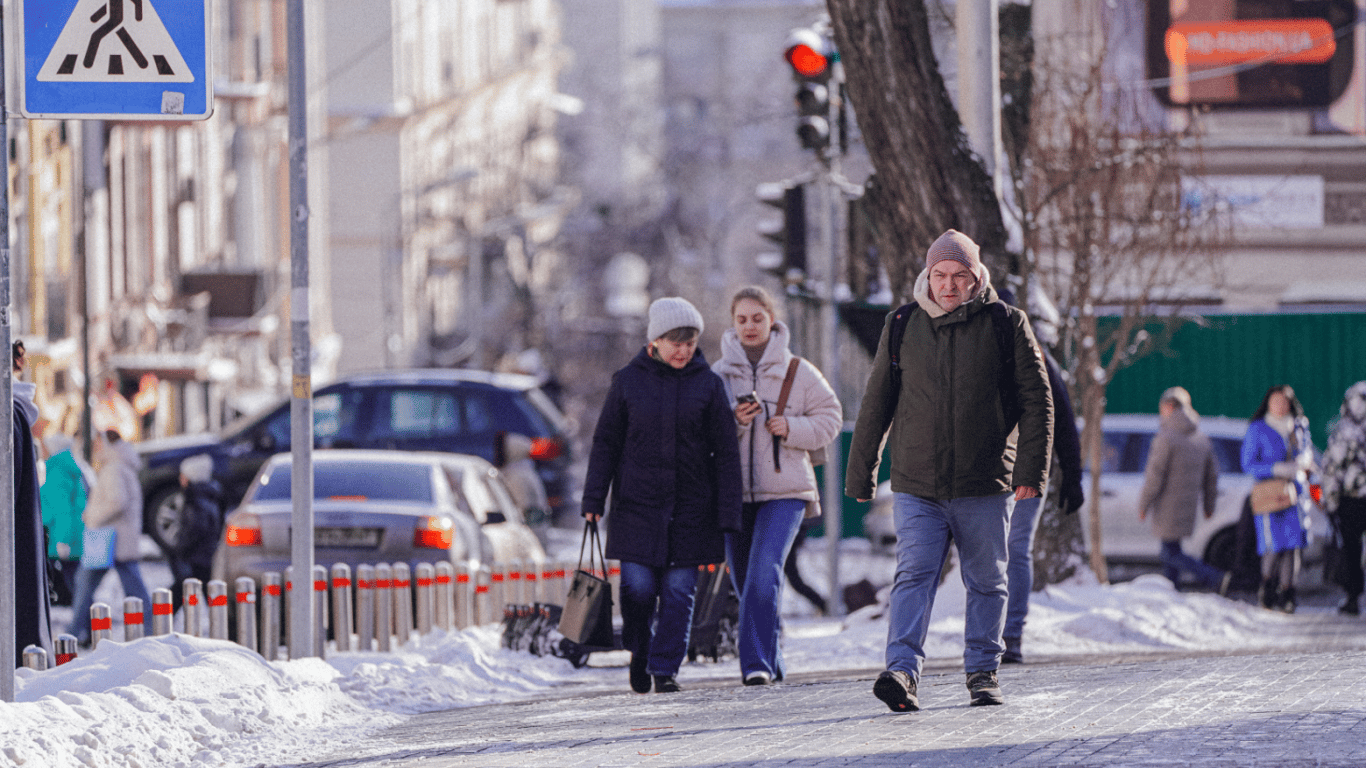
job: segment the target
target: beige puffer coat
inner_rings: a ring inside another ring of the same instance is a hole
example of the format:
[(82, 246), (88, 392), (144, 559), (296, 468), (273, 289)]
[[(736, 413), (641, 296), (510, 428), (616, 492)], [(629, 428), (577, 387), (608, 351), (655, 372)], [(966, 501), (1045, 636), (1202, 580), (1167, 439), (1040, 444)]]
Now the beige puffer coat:
[(779, 441), (779, 471), (774, 467), (773, 438), (764, 427), (765, 420), (773, 415), (792, 355), (789, 349), (790, 333), (781, 321), (774, 323), (767, 347), (757, 366), (751, 364), (734, 328), (726, 330), (722, 338), (722, 357), (712, 368), (725, 382), (732, 409), (739, 393), (758, 392), (764, 411), (747, 426), (738, 426), (745, 502), (760, 502), (778, 499), (798, 499), (811, 502), (820, 498), (808, 451), (826, 447), (837, 437), (843, 425), (842, 408), (834, 391), (819, 370), (809, 361), (801, 360), (783, 414), (787, 418), (789, 434)]
[(82, 518), (87, 528), (112, 526), (116, 529), (115, 558), (117, 562), (135, 561), (140, 558), (139, 543), (142, 527), (142, 515), (143, 497), (138, 476), (141, 460), (133, 446), (125, 441), (101, 445), (96, 482), (90, 493)]
[(1154, 533), (1161, 541), (1176, 541), (1191, 535), (1195, 525), (1197, 509), (1203, 500), (1206, 517), (1213, 514), (1218, 492), (1218, 469), (1211, 442), (1208, 437), (1198, 431), (1195, 417), (1181, 409), (1176, 409), (1162, 419), (1158, 433), (1154, 438), (1149, 453), (1140, 500), (1140, 514), (1150, 514)]

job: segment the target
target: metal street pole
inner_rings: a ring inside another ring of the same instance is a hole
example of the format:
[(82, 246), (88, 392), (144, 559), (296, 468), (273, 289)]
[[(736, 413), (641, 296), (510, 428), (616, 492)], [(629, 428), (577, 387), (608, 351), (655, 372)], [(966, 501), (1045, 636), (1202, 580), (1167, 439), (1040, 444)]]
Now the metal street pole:
[[(839, 217), (840, 150), (836, 147), (829, 151), (827, 171), (821, 181), (822, 199), (826, 221), (822, 229), (822, 252), (828, 256), (823, 301), (821, 305), (822, 348), (821, 353), (823, 372), (838, 395), (840, 376), (838, 345), (839, 324), (836, 303), (836, 289), (839, 279), (839, 241), (836, 235)], [(828, 451), (823, 471), (824, 486), (822, 490), (825, 529), (828, 542), (828, 559), (830, 591), (828, 605), (830, 616), (843, 616), (845, 611), (840, 574), (840, 543), (843, 535), (842, 526), (843, 497), (842, 438), (838, 435), (834, 444)], [(842, 64), (837, 62), (832, 71), (831, 90), (840, 95), (844, 76)], [(832, 102), (839, 101), (838, 95)]]
[[(0, 590), (0, 702), (14, 702), (14, 671), (17, 658), (15, 518), (15, 485), (18, 479), (13, 469), (14, 464), (12, 372), (7, 372), (0, 387), (0, 434), (0, 470), (11, 476), (9, 482), (0, 482), (0, 578), (4, 578)], [(9, 216), (9, 164), (7, 115), (0, 115), (0, 176), (5, 181), (0, 186), (0, 342), (5, 350), (11, 349), (11, 300)], [(6, 104), (3, 8), (0, 8), (0, 110)]]
[(292, 472), (291, 483), (292, 511), (291, 558), (294, 582), (290, 602), (289, 658), (298, 659), (316, 655), (313, 616), (315, 597), (312, 581), (314, 562), (313, 499), (313, 428), (311, 386), (311, 354), (309, 301), (307, 143), (304, 0), (290, 0), (287, 9), (287, 40), (289, 60), (289, 132), (291, 243), (291, 327), (292, 353), (291, 422)]

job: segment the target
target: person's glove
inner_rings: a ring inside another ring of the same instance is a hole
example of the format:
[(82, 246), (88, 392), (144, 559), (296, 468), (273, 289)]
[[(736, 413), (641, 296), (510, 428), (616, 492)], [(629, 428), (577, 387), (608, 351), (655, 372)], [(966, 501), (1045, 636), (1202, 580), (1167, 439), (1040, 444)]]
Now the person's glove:
[(1062, 511), (1067, 514), (1074, 514), (1083, 506), (1085, 499), (1084, 493), (1080, 482), (1067, 485), (1061, 489), (1059, 500)]

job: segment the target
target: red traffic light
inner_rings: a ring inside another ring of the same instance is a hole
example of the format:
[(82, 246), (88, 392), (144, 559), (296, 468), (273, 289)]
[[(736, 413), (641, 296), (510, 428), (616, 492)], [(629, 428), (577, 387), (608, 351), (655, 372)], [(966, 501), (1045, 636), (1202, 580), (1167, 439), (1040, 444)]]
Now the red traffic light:
[(787, 50), (786, 58), (796, 72), (803, 77), (816, 78), (823, 74), (828, 66), (828, 59), (822, 54), (805, 45), (799, 44)]
[(828, 76), (831, 62), (829, 42), (811, 28), (792, 30), (788, 38), (785, 57), (798, 77), (810, 79), (823, 79)]

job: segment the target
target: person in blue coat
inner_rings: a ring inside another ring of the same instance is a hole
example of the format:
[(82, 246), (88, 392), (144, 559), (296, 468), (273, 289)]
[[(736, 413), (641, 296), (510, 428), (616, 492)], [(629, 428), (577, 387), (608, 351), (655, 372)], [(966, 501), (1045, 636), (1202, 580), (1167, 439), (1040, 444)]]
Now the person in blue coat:
[(1313, 446), (1303, 409), (1290, 386), (1278, 385), (1269, 387), (1253, 417), (1241, 447), (1242, 470), (1258, 481), (1276, 478), (1293, 481), (1296, 487), (1295, 502), (1284, 509), (1255, 516), (1257, 552), (1261, 559), (1261, 585), (1258, 591), (1259, 602), (1263, 607), (1292, 613), (1296, 606), (1295, 586), (1300, 566), (1300, 552), (1307, 544), (1306, 523), (1310, 499), (1306, 474), (1313, 469)]
[(699, 566), (725, 560), (723, 532), (738, 532), (741, 524), (741, 474), (739, 450), (731, 407), (722, 382), (696, 347), (704, 323), (699, 311), (684, 298), (660, 298), (649, 307), (648, 344), (625, 367), (615, 373), (595, 430), (582, 499), (582, 513), (592, 524), (606, 516), (606, 557), (621, 561), (622, 645), (631, 652), (630, 685), (638, 693), (669, 692), (681, 690), (675, 678), (687, 651)]

